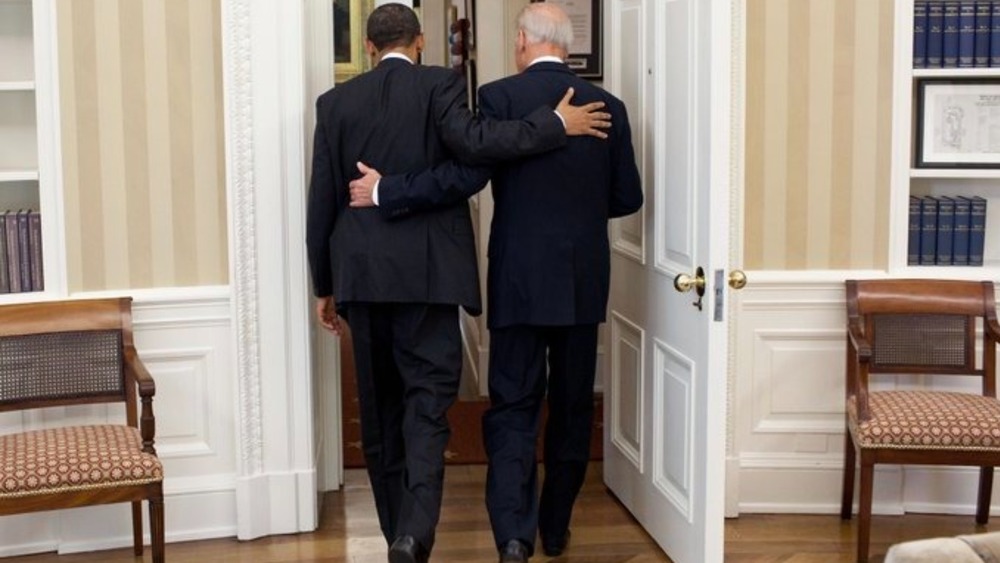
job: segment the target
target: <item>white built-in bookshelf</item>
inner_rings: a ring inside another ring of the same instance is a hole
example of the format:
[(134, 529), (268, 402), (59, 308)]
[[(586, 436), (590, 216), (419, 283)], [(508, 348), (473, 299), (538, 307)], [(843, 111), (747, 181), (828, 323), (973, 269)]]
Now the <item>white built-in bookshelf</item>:
[[(916, 166), (918, 93), (921, 81), (931, 79), (1000, 79), (1000, 68), (914, 68), (914, 5), (927, 0), (898, 0), (895, 4), (895, 34), (894, 57), (893, 136), (890, 211), (890, 244), (889, 271), (895, 275), (914, 277), (939, 277), (1000, 280), (1000, 168), (940, 167)], [(913, 265), (909, 259), (910, 201), (910, 196), (983, 197), (987, 203), (983, 266), (929, 265)], [(959, 0), (948, 0), (956, 7)]]
[(40, 228), (32, 238), (32, 256), (42, 256), (41, 269), (35, 264), (36, 274), (31, 285), (19, 292), (13, 292), (8, 268), (6, 283), (0, 285), (0, 303), (41, 299), (48, 295), (62, 295), (65, 290), (62, 216), (59, 165), (58, 109), (56, 90), (55, 0), (0, 0), (0, 214), (10, 217), (23, 210), (36, 212), (41, 219)]

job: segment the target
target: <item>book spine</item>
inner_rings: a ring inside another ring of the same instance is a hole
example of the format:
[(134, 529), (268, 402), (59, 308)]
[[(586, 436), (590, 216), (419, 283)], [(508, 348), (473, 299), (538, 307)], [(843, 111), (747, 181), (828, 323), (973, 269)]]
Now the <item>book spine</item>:
[(41, 221), (40, 212), (36, 211), (32, 211), (29, 215), (29, 245), (31, 256), (31, 283), (33, 291), (39, 291), (44, 290), (44, 275), (42, 254)]
[(920, 261), (921, 215), (921, 199), (916, 196), (910, 196), (909, 201), (909, 223), (908, 242), (907, 265), (918, 265)]
[(969, 263), (969, 241), (970, 199), (963, 197), (956, 197), (954, 201), (954, 226), (952, 259), (952, 264), (956, 266), (967, 266)]
[(6, 237), (6, 213), (0, 213), (0, 294), (10, 293), (9, 278), (7, 260)]
[(990, 67), (1000, 67), (1000, 0), (993, 0), (991, 3), (991, 21), (990, 25), (991, 29), (990, 38)]
[[(927, 7), (928, 20), (927, 21), (927, 35), (926, 62), (928, 68), (940, 68), (942, 65), (943, 41), (943, 35), (944, 23), (943, 19), (944, 9), (943, 2), (938, 0), (928, 2)], [(994, 5), (994, 11), (998, 6)], [(994, 26), (997, 20), (994, 19)], [(1000, 0), (996, 1), (1000, 4)]]
[(954, 200), (949, 197), (939, 197), (938, 202), (936, 255), (935, 263), (938, 265), (952, 265), (954, 222)]
[(6, 218), (7, 250), (8, 271), (10, 290), (11, 293), (18, 293), (22, 291), (20, 281), (20, 264), (17, 221), (17, 215), (15, 211), (8, 210), (5, 214)]
[(958, 67), (965, 68), (970, 68), (974, 66), (975, 44), (975, 36), (976, 28), (975, 24), (976, 8), (975, 0), (961, 0), (959, 7), (959, 26)]
[(958, 66), (959, 46), (959, 5), (954, 2), (947, 2), (944, 4), (943, 27), (942, 52), (942, 67), (947, 68), (954, 68)]
[(977, 196), (972, 198), (970, 210), (969, 258), (969, 266), (982, 266), (984, 261), (985, 231), (987, 199)]
[(987, 0), (978, 0), (976, 3), (974, 61), (974, 66), (982, 68), (990, 66), (990, 46), (991, 24), (991, 2)]
[(920, 265), (931, 265), (935, 264), (936, 255), (937, 229), (937, 211), (938, 203), (937, 199), (931, 196), (926, 196), (921, 201), (921, 230), (920, 253)]
[(927, 68), (927, 3), (922, 1), (916, 1), (914, 5), (913, 44), (913, 68)]
[(18, 214), (18, 239), (20, 264), (21, 284), (21, 288), (22, 292), (29, 292), (33, 290), (31, 283), (30, 244), (29, 233), (28, 214), (31, 210), (21, 210)]

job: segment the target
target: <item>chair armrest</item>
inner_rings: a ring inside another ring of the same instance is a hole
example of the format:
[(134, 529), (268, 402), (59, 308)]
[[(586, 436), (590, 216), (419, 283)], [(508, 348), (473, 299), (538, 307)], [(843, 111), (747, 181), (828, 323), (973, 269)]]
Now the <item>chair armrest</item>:
[(858, 361), (862, 363), (867, 363), (870, 361), (872, 352), (871, 343), (863, 333), (860, 323), (856, 321), (852, 321), (848, 327), (848, 334), (851, 345), (857, 353)]
[(133, 376), (137, 386), (141, 402), (140, 425), (140, 431), (143, 442), (143, 451), (156, 455), (154, 444), (155, 440), (155, 420), (152, 403), (155, 392), (155, 382), (140, 359), (134, 347), (125, 347), (124, 361), (125, 367)]
[[(871, 343), (864, 334), (859, 320), (853, 318), (848, 325), (848, 339), (849, 343), (847, 372), (848, 376), (847, 387), (848, 397), (855, 396), (857, 413), (859, 420), (868, 420), (870, 416), (868, 400), (868, 365), (871, 359), (872, 351)], [(856, 358), (856, 362), (851, 360)]]
[(996, 342), (1000, 342), (1000, 324), (996, 319), (992, 319), (986, 318), (984, 325), (985, 329), (992, 339)]

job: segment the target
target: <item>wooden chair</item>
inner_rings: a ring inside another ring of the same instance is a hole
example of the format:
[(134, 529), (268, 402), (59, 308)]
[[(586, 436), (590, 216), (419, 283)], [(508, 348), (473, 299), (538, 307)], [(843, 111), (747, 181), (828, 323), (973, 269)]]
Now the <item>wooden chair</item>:
[[(134, 554), (142, 555), (143, 547), (141, 500), (148, 500), (153, 562), (164, 562), (163, 470), (154, 448), (155, 425), (152, 406), (156, 385), (133, 348), (130, 298), (55, 302), (0, 306), (0, 412), (59, 406), (124, 402), (126, 423), (55, 427), (0, 436), (0, 515), (121, 502), (132, 502)], [(141, 417), (137, 417), (137, 390), (142, 404)]]
[[(859, 518), (857, 540), (857, 561), (868, 561), (874, 467), (876, 463), (980, 466), (980, 475), (976, 522), (984, 525), (988, 521), (994, 466), (1000, 465), (1000, 402), (996, 398), (996, 348), (1000, 338), (993, 283), (937, 280), (847, 280), (846, 287), (848, 322), (847, 347), (847, 434), (845, 445), (841, 518), (851, 519), (856, 458), (860, 460)], [(981, 394), (954, 392), (931, 388), (929, 377), (925, 388), (869, 391), (870, 376), (878, 374), (916, 374), (970, 376), (981, 379)]]

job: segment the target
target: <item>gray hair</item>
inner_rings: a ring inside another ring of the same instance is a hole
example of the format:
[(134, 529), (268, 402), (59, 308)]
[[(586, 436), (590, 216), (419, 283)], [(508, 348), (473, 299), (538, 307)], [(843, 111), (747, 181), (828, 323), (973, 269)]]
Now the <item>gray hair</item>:
[(517, 21), (519, 28), (523, 30), (528, 44), (549, 43), (568, 51), (573, 39), (573, 31), (571, 22), (563, 10), (558, 5), (542, 2), (537, 2), (525, 6), (518, 15)]

